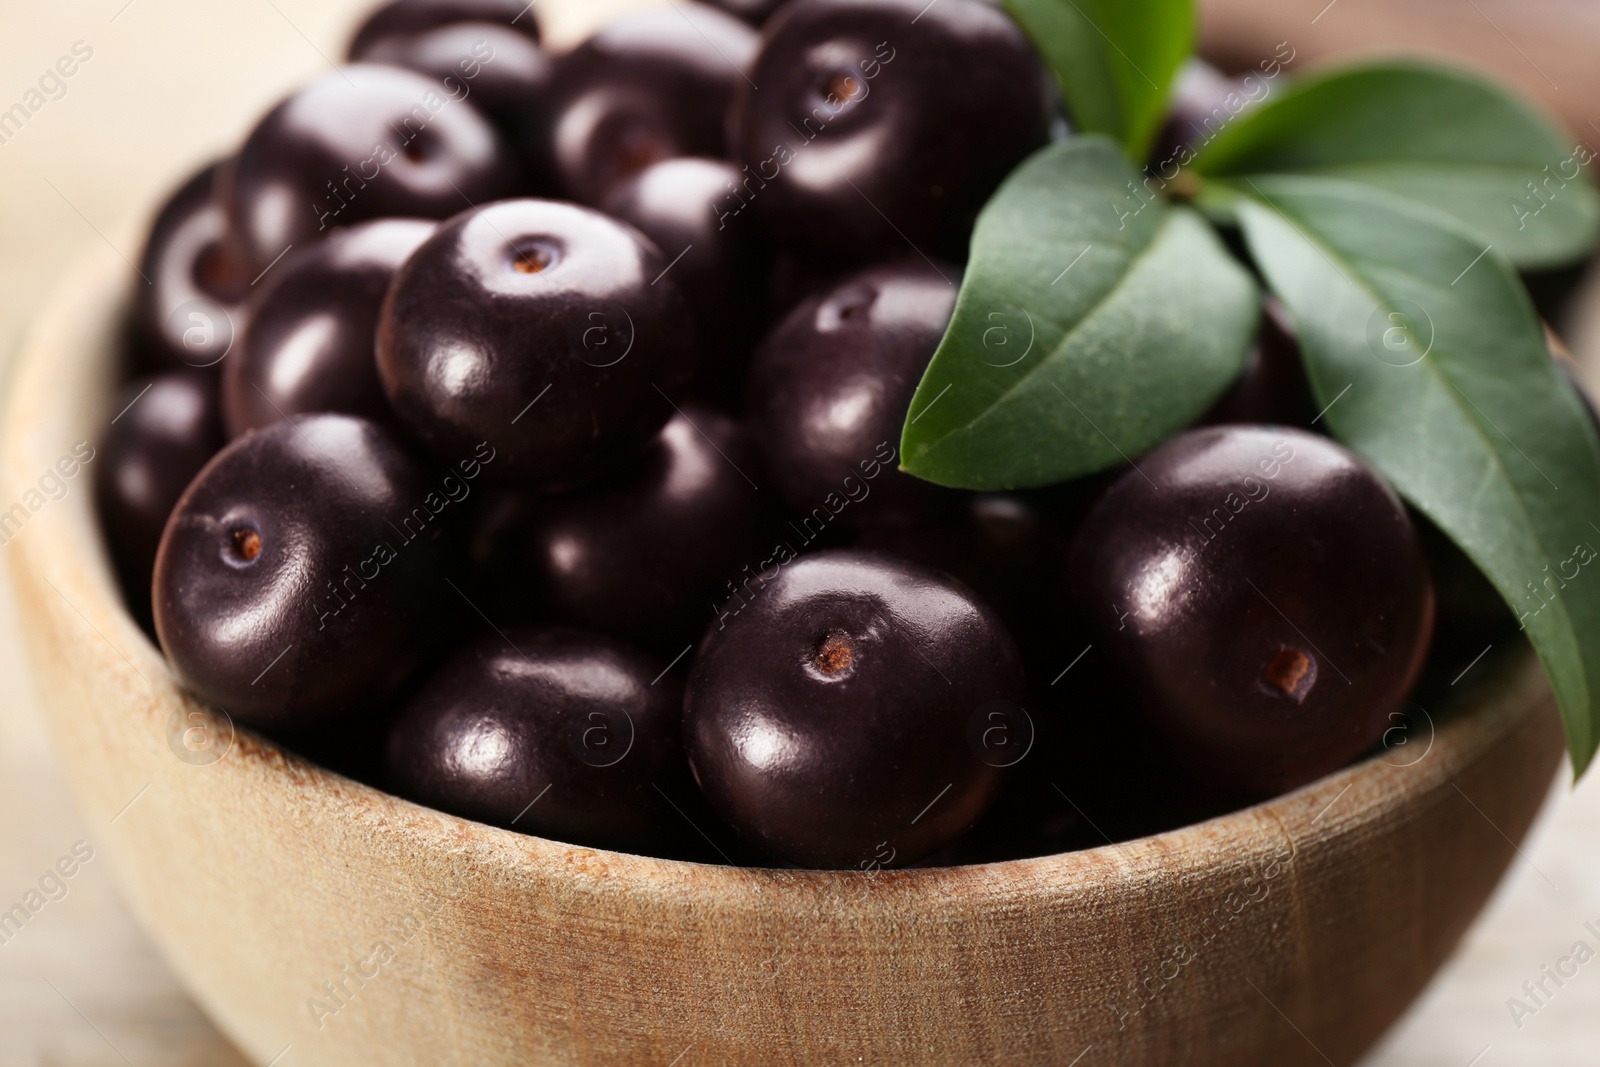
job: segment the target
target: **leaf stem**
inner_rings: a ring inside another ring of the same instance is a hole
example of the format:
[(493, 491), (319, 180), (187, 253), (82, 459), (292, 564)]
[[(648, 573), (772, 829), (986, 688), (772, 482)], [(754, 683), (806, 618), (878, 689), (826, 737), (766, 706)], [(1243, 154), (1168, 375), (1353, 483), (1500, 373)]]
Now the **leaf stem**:
[(1166, 190), (1173, 201), (1184, 202), (1191, 201), (1199, 196), (1205, 187), (1206, 182), (1199, 174), (1189, 169), (1180, 169), (1168, 185)]

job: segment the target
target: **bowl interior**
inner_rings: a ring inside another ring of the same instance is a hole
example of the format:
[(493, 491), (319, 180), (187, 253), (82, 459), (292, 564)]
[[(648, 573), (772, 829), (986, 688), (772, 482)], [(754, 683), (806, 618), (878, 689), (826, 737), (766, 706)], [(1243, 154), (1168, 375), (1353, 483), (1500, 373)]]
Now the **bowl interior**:
[[(175, 686), (161, 656), (121, 607), (102, 548), (86, 468), (60, 496), (40, 491), (40, 479), (79, 442), (95, 443), (108, 423), (126, 266), (106, 251), (73, 275), (39, 321), (6, 398), (0, 496), (17, 519), (6, 548), (41, 700), (77, 797), (104, 832), (128, 898), (204, 1006), (241, 1046), (265, 1063), (288, 1043), (316, 1063), (669, 1063), (687, 1047), (710, 1061), (738, 1063), (869, 1061), (1068, 1063), (1091, 1046), (1119, 1064), (1170, 1063), (1196, 1044), (1233, 1050), (1235, 1063), (1312, 1063), (1353, 1057), (1378, 1037), (1438, 966), (1494, 887), (1543, 798), (1563, 747), (1540, 667), (1527, 653), (1502, 657), (1465, 698), (1433, 715), (1426, 736), (1266, 803), (1163, 835), (1072, 853), (977, 866), (869, 872), (812, 872), (706, 866), (569, 846), (432, 812), (307, 763), (196, 704)], [(185, 757), (182, 734), (208, 730), (215, 759)]]

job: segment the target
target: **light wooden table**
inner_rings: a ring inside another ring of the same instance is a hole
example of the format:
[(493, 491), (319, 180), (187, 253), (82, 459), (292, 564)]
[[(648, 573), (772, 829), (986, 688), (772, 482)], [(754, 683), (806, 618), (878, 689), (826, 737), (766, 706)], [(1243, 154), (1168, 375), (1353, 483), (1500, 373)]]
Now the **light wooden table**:
[[(0, 351), (6, 351), (54, 279), (76, 254), (103, 241), (190, 165), (227, 150), (246, 124), (278, 95), (326, 68), (363, 3), (322, 0), (0, 0), (0, 111), (21, 97), (48, 67), (81, 40), (94, 55), (0, 152)], [(1366, 1067), (1576, 1067), (1600, 1062), (1600, 959), (1586, 965), (1518, 1029), (1505, 1003), (1582, 938), (1600, 950), (1583, 922), (1600, 923), (1600, 785), (1588, 780), (1575, 794), (1560, 782), (1551, 807), (1495, 902), (1449, 967)], [(0, 945), (0, 1067), (231, 1066), (244, 1063), (192, 1004), (118, 900), (110, 869), (97, 857), (15, 939)], [(1600, 118), (1600, 15), (1579, 0), (1453, 2), (1377, 0), (1285, 0), (1262, 9), (1255, 0), (1212, 0), (1209, 22), (1247, 52), (1254, 42), (1293, 41), (1303, 59), (1372, 44), (1374, 19), (1392, 44), (1461, 52), (1507, 72), (1534, 92), (1548, 73), (1561, 88), (1543, 90), (1576, 127)], [(0, 911), (19, 901), (77, 841), (94, 845), (110, 828), (85, 824), (66, 792), (44, 738), (17, 645), (7, 589), (0, 588)], [(570, 37), (626, 0), (539, 0), (540, 14), (556, 37)], [(1600, 352), (1599, 321), (1579, 328), (1579, 345)]]

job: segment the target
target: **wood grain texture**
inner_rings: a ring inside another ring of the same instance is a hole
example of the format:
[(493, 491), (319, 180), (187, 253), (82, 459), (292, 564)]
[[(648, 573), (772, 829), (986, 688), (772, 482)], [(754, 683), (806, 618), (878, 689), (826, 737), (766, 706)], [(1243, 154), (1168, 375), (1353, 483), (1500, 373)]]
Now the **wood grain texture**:
[[(1441, 716), (1426, 755), (1391, 753), (1257, 808), (1156, 838), (1072, 854), (987, 866), (864, 874), (744, 870), (668, 862), (561, 845), (434, 813), (314, 768), (241, 731), (226, 757), (207, 767), (183, 763), (168, 744), (169, 723), (199, 709), (176, 689), (159, 655), (116, 603), (84, 491), (40, 507), (6, 555), (50, 731), (79, 801), (97, 825), (129, 901), (209, 1015), (259, 1064), (292, 1049), (300, 1064), (666, 1064), (693, 1048), (697, 1063), (1069, 1064), (1091, 1047), (1098, 1062), (1144, 1065), (1196, 1062), (1287, 1065), (1349, 1062), (1376, 1039), (1425, 984), (1494, 888), (1544, 797), (1563, 748), (1546, 684), (1531, 657), (1499, 661), (1467, 704)], [(69, 281), (29, 341), (5, 412), (0, 501), (17, 501), (75, 441), (96, 439), (110, 417), (111, 341), (127, 268), (107, 251)]]

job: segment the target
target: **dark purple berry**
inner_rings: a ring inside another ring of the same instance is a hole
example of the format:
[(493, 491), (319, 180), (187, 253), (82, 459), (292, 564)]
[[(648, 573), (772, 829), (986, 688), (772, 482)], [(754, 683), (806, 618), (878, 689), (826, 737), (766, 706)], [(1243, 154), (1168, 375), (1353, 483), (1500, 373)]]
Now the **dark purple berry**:
[(1227, 426), (1186, 432), (1141, 459), (1104, 494), (1077, 534), (1068, 565), (1068, 588), (1089, 624), (1091, 640), (1107, 656), (1125, 705), (1143, 709), (1199, 776), (1240, 793), (1258, 794), (1295, 788), (1350, 761), (1379, 740), (1415, 682), (1428, 648), (1435, 605), (1428, 569), (1416, 531), (1394, 491), (1350, 452), (1327, 439), (1290, 428)]
[(152, 573), (162, 532), (175, 505), (196, 474), (224, 444), (214, 376), (192, 371), (181, 371), (130, 381), (113, 401), (115, 417), (100, 448), (96, 472), (96, 496), (102, 530), (131, 607), (140, 615), (148, 615)]
[(469, 206), (516, 193), (520, 171), (503, 139), (470, 102), (433, 79), (394, 67), (358, 64), (340, 68), (311, 83), (270, 111), (250, 133), (233, 164), (221, 174), (219, 192), (243, 257), (254, 271), (263, 271), (292, 247), (308, 245), (338, 227), (381, 217), (444, 218)]
[(157, 634), (179, 680), (196, 695), (250, 725), (277, 733), (335, 729), (385, 703), (436, 638), (440, 597), (450, 592), (439, 574), (445, 521), (433, 501), (444, 501), (384, 428), (366, 420), (342, 415), (314, 415), (272, 425), (230, 442), (200, 473), (172, 511), (157, 557), (152, 593)]
[(734, 113), (735, 157), (763, 183), (753, 202), (779, 241), (849, 256), (928, 254), (964, 258), (967, 236), (978, 211), (1004, 177), (1047, 139), (1053, 106), (1043, 67), (1024, 34), (997, 5), (969, 0), (792, 0), (766, 26), (750, 82), (740, 81)]
[(1030, 667), (1038, 662), (1053, 675), (1060, 667), (1055, 658), (1069, 650), (1058, 640), (1050, 598), (1041, 593), (1041, 576), (1055, 566), (1066, 546), (1068, 527), (1030, 495), (962, 493), (940, 510), (871, 516), (852, 540), (855, 546), (882, 550), (951, 575), (972, 589), (1002, 617)]
[(692, 373), (694, 342), (690, 310), (670, 277), (660, 277), (668, 263), (636, 231), (584, 207), (547, 201), (517, 199), (465, 212), (444, 224), (399, 270), (385, 303), (378, 335), (379, 370), (386, 394), (404, 424), (444, 459), (467, 453), (480, 441), (490, 441), (501, 455), (492, 473), (496, 479), (534, 489), (577, 485), (638, 454), (673, 413), (671, 405)]
[(1309, 427), (1319, 415), (1305, 371), (1295, 329), (1282, 303), (1270, 295), (1264, 302), (1260, 327), (1243, 371), (1233, 385), (1195, 424), (1201, 426), (1235, 423), (1273, 424)]
[(1436, 623), (1430, 650), (1429, 686), (1448, 689), (1467, 667), (1518, 627), (1517, 614), (1479, 568), (1448, 536), (1422, 514), (1411, 513), (1429, 562), (1436, 602)]
[(604, 203), (605, 212), (639, 229), (672, 262), (669, 273), (694, 308), (701, 361), (693, 387), (696, 394), (734, 408), (743, 397), (749, 356), (764, 322), (765, 240), (756, 218), (741, 216), (736, 189), (742, 174), (729, 162), (700, 158), (677, 158), (655, 163), (617, 185)]
[(1188, 164), (1196, 153), (1252, 105), (1264, 99), (1270, 92), (1270, 84), (1258, 74), (1245, 77), (1230, 77), (1202, 59), (1190, 59), (1180, 72), (1173, 90), (1167, 117), (1158, 133), (1150, 157), (1149, 172), (1160, 180), (1171, 181), (1180, 169)]
[(877, 552), (831, 551), (805, 556), (777, 568), (739, 612), (709, 632), (698, 653), (685, 698), (685, 741), (696, 777), (714, 807), (732, 827), (776, 858), (814, 867), (871, 869), (909, 864), (945, 844), (973, 824), (992, 797), (1000, 771), (981, 743), (990, 711), (1010, 712), (1024, 699), (1021, 659), (997, 616), (961, 585), (931, 570)]
[(388, 64), (412, 70), (435, 79), (456, 96), (465, 91), (465, 99), (489, 117), (513, 143), (522, 143), (537, 135), (548, 109), (554, 68), (553, 60), (528, 36), (501, 25), (466, 21), (407, 35), (387, 37), (375, 43), (362, 58), (368, 62)]
[(709, 4), (755, 26), (760, 26), (784, 4), (785, 0), (708, 0)]
[(415, 35), (459, 23), (492, 23), (515, 30), (537, 44), (541, 35), (534, 11), (535, 5), (521, 0), (392, 0), (372, 12), (353, 35), (346, 55), (352, 60), (362, 60), (387, 38)]
[(388, 742), (388, 778), (403, 795), (460, 816), (577, 844), (659, 854), (690, 829), (673, 804), (682, 805), (688, 779), (680, 739), (680, 686), (670, 678), (656, 678), (660, 666), (622, 643), (578, 630), (544, 627), (493, 634), (456, 654), (431, 678), (394, 723)]
[(601, 204), (615, 183), (661, 160), (683, 156), (724, 157), (727, 153), (726, 117), (737, 84), (742, 84), (756, 52), (758, 37), (748, 26), (722, 12), (697, 3), (677, 2), (668, 7), (643, 11), (612, 22), (558, 60), (546, 152), (560, 190), (567, 196), (590, 204)]
[(301, 414), (317, 412), (343, 412), (382, 421), (392, 418), (376, 372), (375, 336), (378, 314), (392, 277), (407, 257), (436, 230), (435, 222), (388, 218), (341, 229), (328, 238), (291, 254), (269, 274), (251, 307), (250, 322), (237, 349), (223, 367), (223, 411), (230, 437)]
[(227, 355), (244, 324), (242, 308), (250, 290), (251, 276), (227, 238), (227, 219), (214, 194), (217, 175), (223, 164), (212, 164), (191, 177), (170, 197), (157, 216), (140, 259), (141, 284), (136, 291), (136, 329), (149, 363), (159, 370), (213, 367)]
[[(929, 505), (952, 499), (952, 493), (896, 470), (899, 444), (911, 398), (947, 327), (961, 274), (952, 267), (935, 267), (917, 260), (871, 268), (798, 305), (760, 345), (752, 365), (747, 414), (785, 503), (803, 515), (825, 507), (853, 525), (872, 513), (920, 512)], [(834, 500), (850, 501), (835, 509)]]
[(521, 500), (514, 518), (497, 522), (481, 570), (482, 585), (557, 620), (611, 633), (674, 655), (697, 638), (748, 570), (758, 568), (770, 544), (769, 488), (763, 492), (756, 479), (765, 480), (754, 447), (735, 422), (714, 410), (688, 403), (662, 429), (643, 456), (603, 482), (572, 493)]

